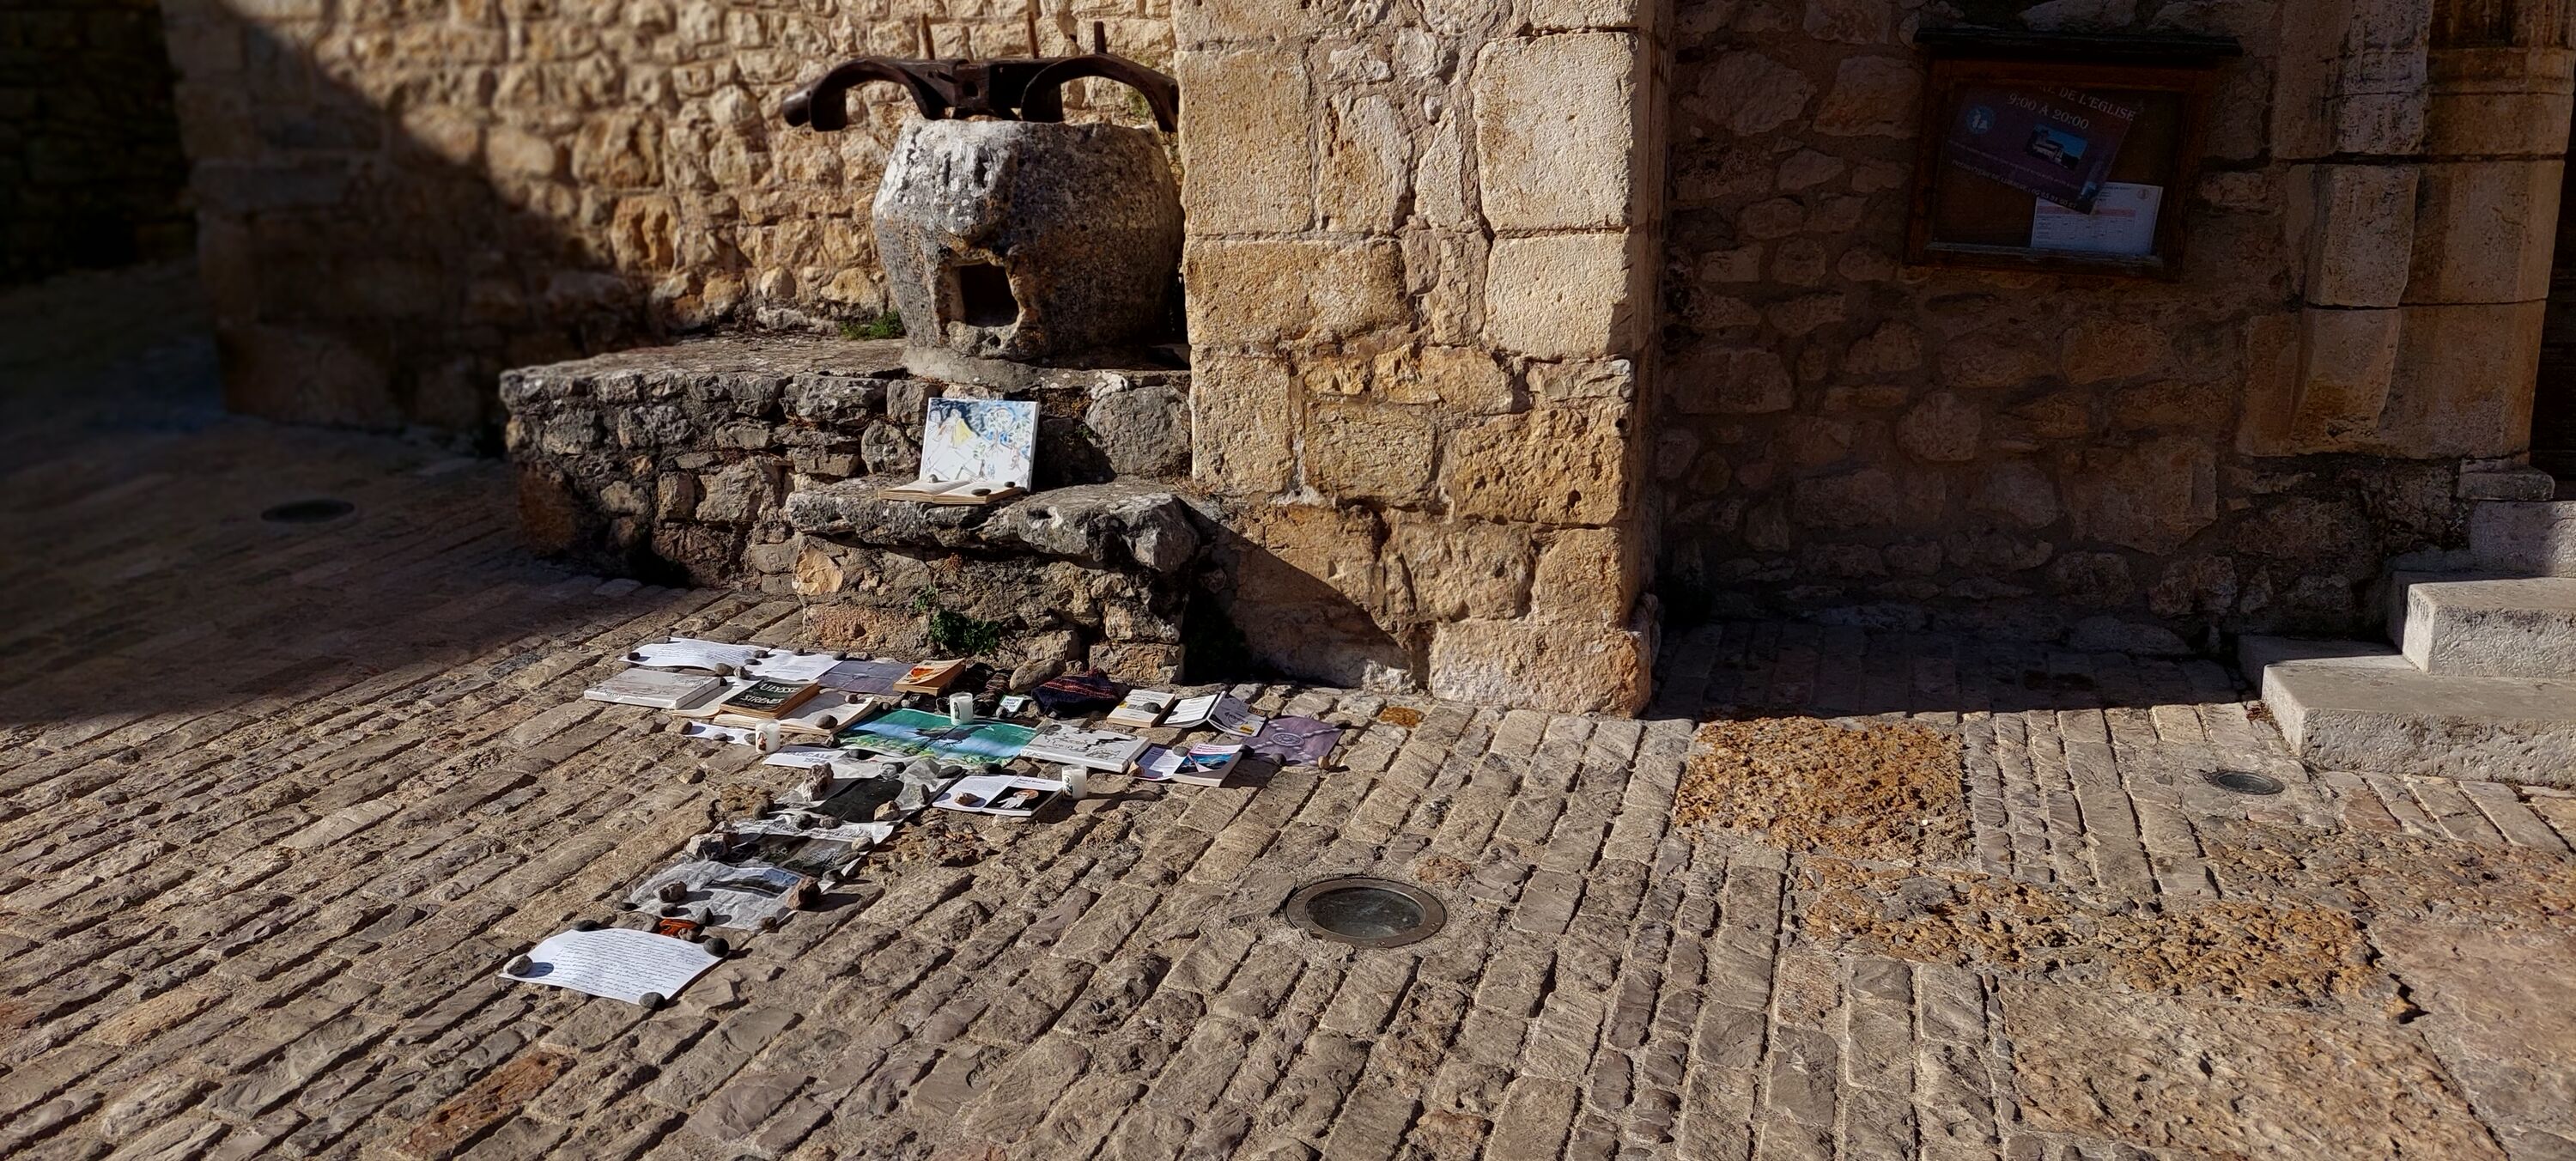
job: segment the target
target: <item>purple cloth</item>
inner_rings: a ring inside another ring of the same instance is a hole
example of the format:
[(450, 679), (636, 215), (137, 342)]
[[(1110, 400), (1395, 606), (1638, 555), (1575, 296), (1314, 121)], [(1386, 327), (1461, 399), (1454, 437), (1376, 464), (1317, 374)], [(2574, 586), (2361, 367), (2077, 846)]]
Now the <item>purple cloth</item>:
[(1335, 749), (1343, 732), (1340, 728), (1310, 717), (1284, 716), (1270, 719), (1246, 747), (1251, 753), (1276, 760), (1284, 765), (1318, 764)]

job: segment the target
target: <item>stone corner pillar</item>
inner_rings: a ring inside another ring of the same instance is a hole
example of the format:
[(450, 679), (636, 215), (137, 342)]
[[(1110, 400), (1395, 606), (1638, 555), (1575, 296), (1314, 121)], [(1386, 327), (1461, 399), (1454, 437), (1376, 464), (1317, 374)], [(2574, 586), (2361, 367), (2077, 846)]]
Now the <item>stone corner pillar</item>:
[(1221, 502), (1233, 537), (1229, 613), (1254, 652), (1293, 674), (1425, 687), (1441, 697), (1549, 711), (1635, 713), (1649, 696), (1657, 618), (1641, 587), (1652, 557), (1639, 493), (1662, 230), (1664, 5), (1652, 0), (1537, 0), (1526, 17), (1491, 12), (1369, 25), (1299, 6), (1177, 0), (1187, 247), (1183, 273), (1194, 354), (1195, 479)]

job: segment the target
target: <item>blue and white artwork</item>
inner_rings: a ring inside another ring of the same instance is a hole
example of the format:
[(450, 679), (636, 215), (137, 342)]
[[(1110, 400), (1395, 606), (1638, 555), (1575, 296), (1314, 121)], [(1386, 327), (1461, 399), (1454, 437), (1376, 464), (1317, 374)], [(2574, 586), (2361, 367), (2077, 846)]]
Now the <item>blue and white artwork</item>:
[(1027, 489), (1032, 485), (1038, 404), (1028, 401), (935, 398), (928, 400), (921, 460), (921, 477), (924, 482), (995, 481)]

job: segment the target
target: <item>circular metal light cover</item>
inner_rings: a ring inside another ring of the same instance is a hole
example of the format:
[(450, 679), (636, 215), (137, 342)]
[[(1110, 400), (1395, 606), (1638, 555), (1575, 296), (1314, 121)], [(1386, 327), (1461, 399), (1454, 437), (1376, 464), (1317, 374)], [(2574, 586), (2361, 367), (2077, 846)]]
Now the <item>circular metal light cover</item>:
[(2203, 775), (2205, 781), (2223, 790), (2239, 794), (2261, 796), (2277, 795), (2283, 792), (2286, 786), (2278, 780), (2263, 774), (2238, 770), (2216, 770)]
[(1311, 883), (1292, 894), (1283, 906), (1287, 919), (1312, 935), (1360, 947), (1389, 948), (1415, 943), (1437, 933), (1445, 923), (1445, 907), (1431, 894), (1408, 884), (1371, 877), (1342, 877)]
[(261, 519), (267, 522), (289, 524), (314, 524), (327, 522), (348, 515), (354, 511), (354, 505), (347, 501), (330, 498), (318, 498), (290, 502), (272, 507), (262, 512)]

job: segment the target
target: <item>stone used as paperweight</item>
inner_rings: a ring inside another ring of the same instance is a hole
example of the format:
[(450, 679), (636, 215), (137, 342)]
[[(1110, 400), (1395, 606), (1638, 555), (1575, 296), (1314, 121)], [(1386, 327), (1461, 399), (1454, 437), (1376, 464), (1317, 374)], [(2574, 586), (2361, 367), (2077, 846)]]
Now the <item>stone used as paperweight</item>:
[(907, 124), (892, 151), (873, 210), (881, 257), (910, 341), (908, 356), (951, 376), (981, 360), (1066, 362), (1145, 341), (1162, 325), (1181, 250), (1182, 222), (1177, 187), (1159, 137), (1150, 131), (1095, 124), (939, 120)]

